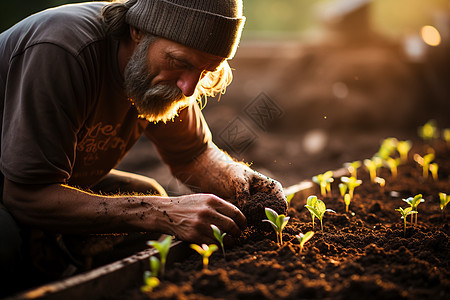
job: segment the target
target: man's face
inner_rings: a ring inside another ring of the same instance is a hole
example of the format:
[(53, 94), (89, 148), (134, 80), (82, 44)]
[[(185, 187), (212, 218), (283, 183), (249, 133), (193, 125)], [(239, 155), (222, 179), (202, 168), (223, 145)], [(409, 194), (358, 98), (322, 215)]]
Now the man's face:
[(148, 36), (144, 36), (137, 46), (130, 59), (125, 69), (125, 86), (128, 94), (132, 99), (140, 114), (150, 121), (166, 121), (172, 119), (177, 113), (179, 109), (188, 105), (192, 100), (188, 98), (193, 94), (200, 79), (209, 71), (214, 71), (221, 63), (224, 59), (185, 46), (175, 42), (165, 39)]

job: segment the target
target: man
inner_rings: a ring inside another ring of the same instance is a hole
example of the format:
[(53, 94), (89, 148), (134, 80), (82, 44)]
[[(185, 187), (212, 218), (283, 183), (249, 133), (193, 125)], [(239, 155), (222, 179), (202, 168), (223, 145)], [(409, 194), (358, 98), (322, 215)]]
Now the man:
[[(215, 242), (209, 224), (214, 224), (232, 236), (238, 236), (246, 224), (245, 217), (235, 205), (249, 197), (251, 188), (265, 189), (285, 200), (280, 184), (234, 161), (215, 146), (196, 100), (225, 90), (231, 79), (231, 72), (227, 62), (235, 53), (245, 19), (242, 15), (241, 0), (131, 0), (123, 3), (87, 3), (63, 6), (33, 15), (0, 35), (0, 92), (2, 99), (2, 123), (0, 169), (3, 177), (3, 204), (0, 210), (0, 262), (9, 269), (16, 260), (21, 241), (20, 230), (31, 228), (65, 234), (78, 234), (132, 232), (157, 232), (170, 234), (182, 240), (203, 243)], [(177, 178), (202, 192), (169, 198), (162, 187), (153, 180), (113, 169), (143, 132), (154, 143), (162, 158)], [(121, 191), (147, 192), (137, 195), (108, 193)]]

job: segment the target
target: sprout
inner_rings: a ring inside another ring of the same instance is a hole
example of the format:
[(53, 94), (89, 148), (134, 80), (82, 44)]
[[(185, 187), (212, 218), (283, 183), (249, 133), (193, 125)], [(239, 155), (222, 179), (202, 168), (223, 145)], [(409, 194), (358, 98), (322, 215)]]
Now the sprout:
[(190, 247), (196, 251), (202, 256), (203, 262), (203, 269), (207, 269), (208, 267), (209, 262), (209, 258), (212, 254), (214, 252), (219, 249), (218, 248), (217, 245), (213, 244), (210, 245), (202, 244), (201, 248), (199, 245), (195, 244), (191, 244)]
[(312, 216), (313, 222), (313, 230), (314, 228), (314, 217), (316, 217), (320, 220), (321, 226), (321, 230), (323, 233), (323, 224), (322, 220), (325, 213), (326, 212), (331, 212), (335, 213), (336, 212), (330, 209), (326, 209), (326, 206), (324, 202), (316, 197), (317, 196), (311, 196), (307, 198), (307, 203), (305, 206), (310, 212)]
[[(343, 198), (346, 192), (348, 187), (346, 183), (341, 183), (337, 186), (339, 187), (340, 194)], [(342, 178), (341, 179), (342, 181)]]
[(385, 160), (386, 159), (394, 152), (397, 147), (398, 141), (396, 138), (386, 138), (382, 143), (378, 151), (375, 155), (375, 156)]
[(400, 158), (401, 162), (406, 162), (408, 159), (408, 154), (411, 148), (412, 148), (412, 144), (411, 141), (405, 140), (407, 141), (399, 141), (397, 145), (397, 150), (400, 155)]
[(406, 219), (408, 215), (416, 214), (418, 212), (412, 210), (412, 207), (407, 207), (409, 208), (403, 209), (402, 207), (398, 207), (400, 208), (394, 210), (399, 211), (401, 215), (401, 219), (405, 220), (404, 221), (404, 236), (406, 236), (406, 227), (407, 223)]
[(349, 194), (345, 194), (344, 198), (344, 202), (346, 206), (346, 211), (348, 214), (348, 209), (351, 202), (351, 196)]
[(150, 265), (151, 271), (148, 271), (148, 270), (144, 272), (144, 284), (141, 288), (141, 291), (147, 293), (151, 292), (152, 290), (158, 286), (160, 282), (157, 276), (161, 266), (160, 261), (155, 256), (151, 256), (150, 259)]
[(225, 252), (224, 248), (223, 239), (226, 234), (227, 233), (221, 233), (220, 229), (216, 226), (217, 225), (212, 224), (209, 226), (212, 228), (214, 236), (217, 240), (219, 243), (221, 247), (224, 258), (225, 258)]
[(440, 202), (440, 208), (442, 212), (450, 201), (450, 195), (448, 195), (445, 193), (440, 192), (439, 194)]
[(386, 180), (382, 178), (377, 176), (374, 181), (376, 183), (380, 186), (381, 192), (384, 193), (384, 189), (386, 181), (384, 181)]
[(169, 252), (172, 239), (172, 236), (167, 235), (161, 242), (155, 241), (149, 241), (148, 240), (147, 245), (151, 246), (158, 250), (160, 256), (160, 260), (161, 268), (160, 266), (161, 273), (161, 277), (163, 277), (165, 272), (165, 266), (168, 253)]
[(438, 171), (439, 167), (437, 163), (432, 163), (429, 165), (429, 169), (432, 175), (433, 180), (438, 181)]
[(449, 145), (450, 147), (450, 128), (447, 128), (443, 130), (442, 133), (443, 138), (446, 142), (448, 146)]
[(430, 153), (423, 156), (423, 157), (416, 153), (415, 155), (414, 153), (414, 159), (421, 167), (422, 165), (423, 172), (423, 176), (425, 179), (429, 177), (428, 176), (429, 164), (433, 161), (435, 157), (434, 153)]
[(345, 163), (344, 162), (344, 167), (348, 170), (351, 176), (357, 178), (357, 170), (361, 165), (361, 161), (353, 161), (355, 162)]
[(304, 244), (313, 237), (314, 233), (313, 231), (309, 231), (304, 234), (300, 233), (297, 235), (294, 236), (298, 239), (298, 240), (300, 243), (300, 250), (299, 254), (301, 254), (303, 250)]
[[(409, 204), (410, 204), (412, 212), (413, 211), (415, 211), (416, 215), (415, 220), (415, 224), (417, 224), (417, 212), (418, 214), (417, 208), (419, 204), (425, 201), (422, 197), (422, 194), (417, 194), (417, 195), (413, 197), (409, 197), (406, 199), (401, 199), (404, 201)], [(411, 216), (411, 225), (413, 222), (413, 216)]]
[(439, 137), (439, 132), (436, 125), (436, 121), (435, 120), (431, 120), (424, 124), (423, 126), (419, 127), (418, 132), (419, 136), (425, 141), (430, 141), (434, 139)]
[(371, 182), (375, 182), (375, 177), (377, 176), (377, 172), (380, 167), (381, 167), (382, 163), (382, 159), (379, 157), (374, 157), (371, 159), (366, 159), (364, 160), (364, 164), (368, 170), (370, 174), (370, 176)]
[(333, 176), (333, 172), (332, 171), (328, 171), (326, 172), (313, 177), (312, 179), (315, 183), (319, 184), (321, 191), (321, 195), (325, 197), (327, 192), (331, 192), (331, 183), (335, 180), (331, 177)]
[(385, 164), (387, 165), (391, 172), (393, 178), (396, 178), (397, 176), (398, 165), (399, 165), (401, 161), (400, 158), (396, 158), (396, 159), (389, 157), (385, 160)]
[(295, 193), (293, 193), (291, 194), (286, 196), (286, 201), (288, 209), (290, 206), (291, 201), (295, 195)]
[(282, 232), (284, 228), (288, 222), (290, 217), (287, 217), (283, 214), (278, 215), (278, 213), (272, 209), (270, 208), (265, 208), (265, 213), (268, 219), (261, 221), (269, 222), (272, 226), (276, 233), (277, 241), (278, 245), (282, 246)]
[(349, 194), (351, 198), (352, 199), (353, 199), (354, 191), (354, 189), (362, 184), (362, 180), (358, 180), (354, 177), (350, 177), (342, 176), (341, 179), (341, 181), (345, 183), (348, 187)]

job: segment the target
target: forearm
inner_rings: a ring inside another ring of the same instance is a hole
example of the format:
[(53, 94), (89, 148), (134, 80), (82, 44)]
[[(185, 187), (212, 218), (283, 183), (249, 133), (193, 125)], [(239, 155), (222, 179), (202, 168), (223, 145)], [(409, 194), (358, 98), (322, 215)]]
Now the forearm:
[(232, 180), (237, 168), (233, 167), (239, 166), (240, 172), (253, 172), (245, 164), (236, 162), (224, 152), (219, 149), (211, 142), (208, 147), (201, 155), (194, 159), (190, 164), (171, 166), (172, 174), (192, 189), (191, 190), (211, 193), (228, 200), (233, 200), (235, 196), (235, 192)]
[(63, 233), (97, 233), (143, 231), (167, 231), (169, 220), (164, 211), (174, 199), (154, 196), (106, 196), (93, 194), (61, 184), (41, 185), (24, 185), (5, 180), (4, 193), (4, 203), (18, 221), (29, 226), (51, 231), (57, 231)]

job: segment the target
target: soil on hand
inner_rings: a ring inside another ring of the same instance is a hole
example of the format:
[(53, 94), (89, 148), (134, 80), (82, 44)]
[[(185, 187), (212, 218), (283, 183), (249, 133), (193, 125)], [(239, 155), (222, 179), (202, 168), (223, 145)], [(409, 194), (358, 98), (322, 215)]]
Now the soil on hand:
[[(370, 182), (369, 176), (362, 166), (358, 171), (358, 177), (364, 183), (355, 189), (355, 195), (347, 214), (337, 186), (333, 186), (331, 195), (325, 197), (315, 194), (337, 213), (327, 212), (324, 217), (324, 232), (316, 222), (314, 237), (304, 245), (303, 253), (299, 255), (300, 245), (294, 235), (312, 230), (311, 215), (304, 207), (302, 202), (293, 203), (294, 207), (289, 208), (288, 214), (291, 218), (283, 233), (284, 245), (277, 246), (274, 232), (261, 232), (251, 225), (233, 247), (226, 249), (226, 261), (219, 250), (210, 257), (209, 270), (203, 270), (201, 257), (194, 252), (186, 261), (176, 263), (166, 271), (166, 276), (151, 294), (150, 299), (355, 299), (450, 299), (450, 268), (449, 217), (443, 214), (439, 205), (439, 192), (450, 194), (450, 152), (445, 144), (436, 146), (436, 162), (439, 166), (439, 181), (422, 177), (422, 171), (412, 159), (400, 167), (397, 178), (393, 178), (387, 168), (381, 168), (379, 175), (387, 180), (384, 188)], [(396, 208), (409, 206), (403, 199), (420, 193), (426, 201), (418, 206), (418, 225), (412, 225), (408, 216), (406, 233), (404, 233), (403, 222)], [(116, 297), (121, 299), (148, 298), (136, 288)], [(423, 154), (426, 150), (421, 146), (412, 149), (411, 153)], [(249, 209), (247, 217), (253, 216)], [(334, 185), (341, 181), (336, 178)], [(259, 222), (255, 216), (255, 226)], [(448, 206), (445, 213), (450, 214)]]
[(250, 198), (239, 207), (242, 212), (246, 217), (248, 226), (253, 226), (257, 228), (265, 231), (272, 230), (270, 224), (265, 223), (261, 221), (268, 218), (265, 213), (265, 207), (270, 208), (274, 210), (279, 214), (286, 214), (287, 206), (285, 202), (281, 202), (279, 198), (272, 194), (268, 194), (264, 192), (258, 192), (253, 194)]

